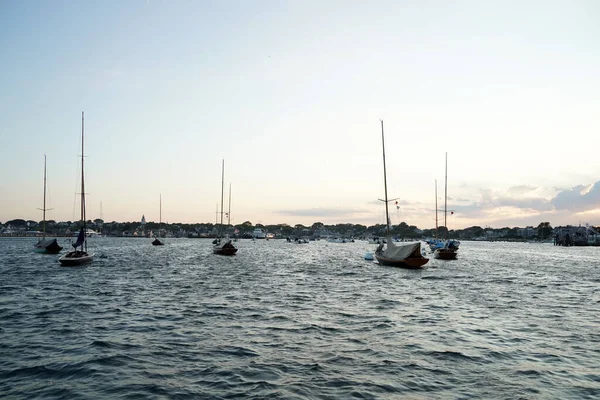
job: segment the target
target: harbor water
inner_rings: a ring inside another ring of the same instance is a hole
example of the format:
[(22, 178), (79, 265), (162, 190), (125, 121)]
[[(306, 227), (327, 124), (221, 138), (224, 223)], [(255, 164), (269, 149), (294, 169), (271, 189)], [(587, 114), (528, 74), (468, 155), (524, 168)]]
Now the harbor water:
[(486, 242), (462, 242), (457, 261), (433, 260), (422, 270), (403, 270), (364, 260), (364, 253), (376, 247), (365, 242), (293, 244), (282, 240), (238, 241), (239, 253), (233, 257), (212, 255), (210, 239), (166, 239), (165, 246), (151, 246), (151, 239), (125, 238), (94, 238), (88, 243), (96, 261), (84, 267), (60, 267), (57, 256), (33, 253), (34, 238), (1, 238), (0, 243), (0, 398), (129, 399), (402, 399), (600, 399), (600, 247), (556, 247), (549, 244)]

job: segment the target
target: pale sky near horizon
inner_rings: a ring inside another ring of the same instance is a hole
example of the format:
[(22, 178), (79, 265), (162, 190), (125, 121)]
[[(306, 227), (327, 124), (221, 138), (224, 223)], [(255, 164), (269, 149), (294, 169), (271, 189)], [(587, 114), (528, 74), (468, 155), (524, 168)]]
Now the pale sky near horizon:
[(41, 220), (43, 161), (48, 156), (49, 219), (76, 220), (82, 110), (85, 114), (87, 218), (115, 221), (158, 220), (161, 193), (163, 222), (213, 222), (221, 193), (221, 159), (225, 159), (225, 210), (229, 183), (232, 188), (232, 222), (274, 223), (384, 223), (383, 186), (380, 119), (384, 119), (389, 198), (399, 198), (400, 210), (391, 205), (391, 220), (427, 228), (434, 227), (435, 178), (438, 182), (438, 207), (444, 208), (444, 154), (448, 153), (448, 208), (456, 212), (447, 220), (450, 230), (475, 225), (496, 227), (535, 225), (548, 220), (553, 226), (584, 223), (600, 226), (600, 163), (598, 156), (600, 117), (600, 1), (156, 1), (85, 1), (0, 1), (0, 222), (16, 218)]

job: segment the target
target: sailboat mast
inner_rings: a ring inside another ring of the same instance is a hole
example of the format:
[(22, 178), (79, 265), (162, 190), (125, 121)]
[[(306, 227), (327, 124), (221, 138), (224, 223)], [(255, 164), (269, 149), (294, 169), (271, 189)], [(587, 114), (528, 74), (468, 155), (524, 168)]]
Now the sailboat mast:
[(230, 225), (231, 215), (231, 184), (230, 182), (229, 189), (229, 200), (228, 211), (227, 218), (228, 226)]
[(46, 227), (46, 184), (47, 180), (46, 173), (46, 155), (44, 155), (44, 188), (43, 195), (44, 193), (43, 204), (43, 238), (45, 241)]
[(445, 238), (447, 241), (448, 237), (447, 216), (447, 153), (446, 151), (445, 158), (445, 194), (444, 215), (444, 224), (446, 229), (445, 230)]
[(388, 206), (387, 182), (386, 173), (385, 151), (384, 130), (383, 124), (383, 120), (379, 120), (381, 121), (382, 139), (383, 157), (384, 179), (385, 198), (386, 218), (386, 229), (387, 237), (391, 236), (390, 235), (389, 217)]
[(160, 193), (159, 198), (159, 230), (162, 223), (162, 196)]
[(435, 217), (436, 235), (436, 239), (437, 239), (439, 234), (438, 219), (438, 213), (437, 194), (437, 178), (435, 181)]
[[(84, 236), (87, 234), (86, 229), (85, 196), (84, 173), (84, 113), (82, 110), (82, 138), (81, 145), (82, 143), (81, 162), (81, 218), (83, 222)], [(84, 244), (82, 245), (87, 251), (87, 242), (84, 238)]]
[(221, 205), (221, 209), (220, 222), (221, 228), (223, 224), (223, 207), (224, 189), (224, 158), (222, 161), (222, 186)]

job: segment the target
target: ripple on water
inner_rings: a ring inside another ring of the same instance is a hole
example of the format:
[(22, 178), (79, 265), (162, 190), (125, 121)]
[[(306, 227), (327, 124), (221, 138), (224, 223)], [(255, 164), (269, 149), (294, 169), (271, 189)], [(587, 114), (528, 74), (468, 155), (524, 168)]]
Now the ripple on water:
[(600, 374), (596, 368), (600, 349), (599, 268), (595, 268), (600, 248), (562, 248), (532, 244), (462, 242), (458, 261), (447, 263), (432, 259), (424, 271), (401, 270), (363, 261), (366, 243), (330, 244), (320, 241), (297, 247), (281, 241), (239, 241), (239, 254), (231, 258), (212, 256), (208, 240), (170, 239), (162, 248), (154, 248), (145, 239), (109, 238), (91, 240), (89, 245), (105, 256), (84, 268), (60, 268), (56, 256), (24, 254), (30, 239), (0, 239), (0, 392), (7, 398), (274, 398), (355, 398), (362, 399), (395, 398), (600, 398)]

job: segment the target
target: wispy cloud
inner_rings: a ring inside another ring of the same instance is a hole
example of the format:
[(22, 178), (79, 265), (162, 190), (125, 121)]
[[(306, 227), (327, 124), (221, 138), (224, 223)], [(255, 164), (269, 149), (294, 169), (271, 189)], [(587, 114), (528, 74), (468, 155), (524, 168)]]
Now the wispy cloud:
[(510, 195), (524, 195), (531, 192), (535, 191), (539, 188), (537, 186), (529, 185), (516, 185), (518, 186), (513, 186), (508, 189), (507, 192)]
[(495, 206), (502, 207), (512, 207), (520, 209), (530, 210), (537, 211), (549, 211), (553, 209), (551, 202), (547, 199), (539, 197), (523, 198), (500, 197), (494, 200)]
[(316, 217), (320, 218), (327, 217), (333, 217), (340, 218), (345, 217), (349, 218), (354, 217), (357, 215), (372, 214), (372, 212), (367, 210), (362, 209), (340, 208), (310, 208), (306, 209), (295, 209), (279, 210), (275, 212), (282, 215), (297, 217)]
[(455, 217), (467, 224), (471, 221), (483, 220), (489, 223), (507, 225), (519, 225), (519, 221), (535, 222), (546, 221), (555, 221), (555, 224), (564, 223), (573, 223), (576, 213), (589, 215), (593, 216), (600, 212), (600, 180), (592, 184), (575, 186), (571, 188), (545, 188), (533, 185), (516, 185), (502, 191), (485, 188), (470, 188), (469, 192), (478, 194), (478, 199), (465, 202), (456, 198), (447, 208), (455, 211)]
[[(396, 200), (398, 201), (398, 205), (402, 206), (406, 206), (413, 205), (422, 204), (419, 202), (413, 202), (406, 200)], [(368, 205), (380, 205), (385, 204), (383, 200), (376, 199), (378, 200), (372, 200), (367, 202)], [(392, 205), (396, 205), (396, 201), (390, 201), (389, 204)]]

